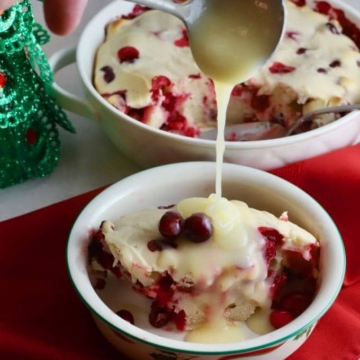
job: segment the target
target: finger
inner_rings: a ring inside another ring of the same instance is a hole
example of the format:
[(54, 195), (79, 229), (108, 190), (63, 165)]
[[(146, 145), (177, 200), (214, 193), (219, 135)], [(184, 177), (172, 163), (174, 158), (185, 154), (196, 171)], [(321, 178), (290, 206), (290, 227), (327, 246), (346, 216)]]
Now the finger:
[(50, 31), (58, 35), (65, 35), (71, 33), (77, 27), (81, 20), (81, 18), (87, 4), (87, 0), (44, 0), (44, 10), (45, 20)]
[(0, 0), (0, 10), (2, 10), (2, 11), (7, 9), (11, 7), (11, 6), (17, 2), (19, 1), (17, 0)]

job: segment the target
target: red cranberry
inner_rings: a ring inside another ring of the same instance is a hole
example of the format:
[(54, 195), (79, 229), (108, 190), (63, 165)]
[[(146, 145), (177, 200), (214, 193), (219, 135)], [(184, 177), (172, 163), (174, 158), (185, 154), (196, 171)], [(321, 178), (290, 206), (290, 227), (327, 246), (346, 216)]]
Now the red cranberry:
[(306, 48), (299, 48), (296, 53), (296, 54), (300, 55), (305, 53), (307, 50)]
[(167, 86), (168, 88), (171, 84), (171, 80), (165, 76), (157, 76), (153, 77), (151, 83), (152, 83), (151, 94), (152, 100), (156, 103), (160, 101), (161, 96), (165, 96), (170, 91), (167, 91)]
[(112, 254), (102, 251), (97, 257), (96, 259), (103, 268), (108, 270), (112, 269), (114, 261), (114, 258)]
[(213, 227), (210, 218), (206, 214), (202, 213), (194, 213), (184, 221), (184, 233), (191, 241), (196, 242), (203, 242), (209, 240), (213, 233)]
[(288, 31), (287, 33), (286, 31), (286, 35), (285, 33), (286, 37), (287, 37), (295, 41), (296, 41), (296, 39), (299, 35), (299, 33), (294, 31)]
[(273, 241), (266, 239), (265, 253), (265, 257), (267, 265), (269, 265), (271, 261), (275, 258), (276, 254), (276, 243)]
[[(304, 279), (308, 277), (312, 277), (314, 266), (312, 262), (312, 258), (310, 261), (305, 260), (301, 252), (289, 250), (285, 250), (284, 249), (283, 254), (286, 259), (287, 263), (289, 269), (291, 269), (291, 272), (300, 278)], [(314, 259), (314, 262), (318, 261)]]
[(340, 34), (340, 33), (337, 27), (333, 24), (329, 22), (329, 23), (326, 24), (326, 25), (333, 34), (338, 34), (336, 35)]
[(154, 301), (151, 306), (151, 308), (149, 316), (149, 322), (153, 327), (157, 328), (161, 328), (166, 325), (169, 321), (171, 316), (171, 313), (169, 313), (166, 307), (164, 307), (160, 306), (158, 302)]
[(317, 281), (313, 278), (309, 278), (305, 280), (303, 287), (303, 291), (312, 298), (313, 298), (316, 292), (317, 288)]
[(293, 3), (299, 7), (302, 7), (306, 5), (306, 0), (291, 0)]
[(130, 108), (127, 115), (139, 121), (141, 121), (143, 120), (144, 112), (144, 108), (137, 109), (133, 108)]
[(258, 227), (258, 231), (267, 239), (271, 241), (275, 242), (276, 245), (281, 245), (283, 241), (284, 238), (282, 234), (277, 230), (273, 228), (269, 227)]
[(190, 137), (195, 137), (199, 136), (200, 132), (201, 131), (197, 128), (193, 127), (189, 127), (185, 129), (184, 134), (185, 136)]
[(295, 317), (299, 316), (300, 314), (304, 312), (311, 302), (311, 297), (307, 294), (303, 292), (299, 291), (292, 291), (282, 296), (280, 300), (279, 305), (281, 309), (289, 312)]
[(184, 310), (182, 310), (178, 313), (175, 313), (175, 312), (172, 314), (171, 319), (174, 323), (176, 327), (179, 331), (185, 331), (186, 325), (186, 315)]
[(166, 274), (165, 276), (161, 277), (159, 281), (157, 282), (156, 299), (158, 303), (159, 306), (163, 307), (165, 306), (171, 301), (174, 294), (174, 282), (170, 274)]
[(115, 79), (115, 75), (112, 67), (110, 66), (105, 66), (100, 69), (100, 70), (104, 72), (103, 78), (106, 83), (110, 83), (111, 82)]
[(278, 295), (280, 291), (283, 287), (287, 280), (287, 276), (286, 273), (283, 272), (279, 274), (275, 276), (275, 277), (272, 284), (271, 283), (270, 289), (272, 298), (276, 297)]
[(268, 265), (270, 264), (271, 260), (275, 258), (276, 254), (276, 247), (277, 245), (281, 245), (283, 241), (283, 235), (279, 233), (279, 231), (273, 228), (267, 227), (259, 227), (258, 229), (259, 231), (263, 236), (266, 240), (265, 253), (265, 258)]
[(182, 229), (183, 219), (179, 213), (175, 211), (167, 211), (161, 218), (158, 227), (160, 234), (167, 238), (171, 238), (175, 237), (179, 235)]
[[(175, 95), (170, 92), (164, 92), (163, 95), (164, 97), (162, 105), (166, 111), (173, 113), (176, 107), (177, 107), (185, 100), (184, 96), (179, 95)], [(171, 116), (172, 115), (169, 115), (169, 119)]]
[(241, 96), (242, 94), (245, 90), (245, 88), (241, 85), (236, 85), (233, 89), (231, 93), (231, 96)]
[(275, 329), (278, 329), (286, 325), (292, 321), (294, 319), (293, 318), (292, 314), (287, 311), (283, 310), (274, 310), (270, 315), (270, 321), (272, 325)]
[(315, 268), (318, 269), (319, 264), (320, 252), (321, 248), (312, 244), (314, 245), (310, 245), (310, 257), (311, 255), (310, 261), (311, 265)]
[(341, 62), (339, 60), (335, 60), (328, 65), (333, 68), (335, 67), (339, 67), (341, 66)]
[(120, 62), (121, 63), (125, 62), (132, 63), (137, 59), (139, 58), (139, 51), (135, 48), (131, 46), (125, 46), (118, 50), (117, 55)]
[(262, 112), (266, 110), (270, 105), (270, 96), (268, 95), (254, 95), (253, 97), (252, 95), (251, 104), (252, 108), (258, 111), (258, 112)]
[(191, 79), (201, 79), (202, 75), (201, 77), (201, 74), (190, 74), (188, 77)]
[(296, 68), (292, 66), (288, 66), (279, 62), (274, 62), (269, 69), (270, 72), (274, 74), (283, 74), (290, 73), (296, 70)]
[(168, 121), (167, 124), (169, 128), (169, 130), (181, 130), (185, 129), (187, 122), (187, 121), (186, 117), (177, 111), (174, 111), (174, 112), (170, 114), (167, 120)]
[(160, 75), (158, 76), (153, 77), (151, 82), (152, 84), (152, 90), (155, 90), (170, 86), (171, 84), (171, 80), (165, 76)]
[(123, 19), (133, 19), (137, 17), (146, 11), (150, 10), (151, 9), (142, 5), (136, 4), (132, 11), (132, 12), (126, 15), (122, 16)]
[(122, 309), (122, 310), (117, 311), (116, 314), (122, 318), (123, 320), (127, 321), (131, 324), (134, 325), (134, 318), (131, 312), (127, 310)]
[(148, 250), (152, 252), (165, 250), (166, 249), (172, 248), (176, 248), (176, 244), (174, 243), (170, 243), (170, 242), (159, 239), (153, 239), (148, 242), (147, 245)]
[(97, 278), (96, 281), (94, 288), (98, 290), (103, 290), (105, 288), (106, 284), (106, 283), (105, 279)]
[(88, 249), (89, 258), (93, 258), (97, 256), (98, 256), (99, 253), (103, 251), (102, 248), (101, 240), (103, 236), (103, 235), (100, 229), (91, 235), (91, 240), (89, 244)]
[(317, 1), (316, 4), (315, 9), (316, 7), (316, 11), (320, 12), (320, 13), (328, 15), (329, 13), (332, 9), (331, 5), (328, 2), (324, 1)]
[(104, 238), (104, 236), (101, 230), (95, 230), (91, 235), (91, 240), (88, 246), (88, 257), (90, 261), (93, 259), (97, 261), (104, 269), (109, 269), (107, 270), (116, 269), (113, 267), (114, 259), (114, 258), (112, 254), (104, 251), (103, 248), (102, 242)]
[[(349, 37), (355, 42), (358, 47), (360, 47), (360, 32), (357, 26), (352, 22), (347, 19), (343, 10), (332, 7), (328, 2), (324, 1), (315, 1), (314, 6), (315, 10), (323, 14), (327, 15), (330, 19), (334, 19), (338, 20), (342, 28), (342, 33)], [(338, 31), (330, 26), (332, 31)]]
[(121, 278), (123, 274), (119, 266), (112, 266), (110, 269), (110, 270), (117, 278)]
[(174, 42), (175, 46), (182, 47), (188, 47), (189, 45), (189, 41), (186, 30), (185, 28), (182, 32), (182, 37)]
[(113, 255), (103, 250), (102, 245), (94, 236), (92, 240), (89, 245), (88, 248), (89, 259), (94, 259), (105, 269), (109, 270), (113, 268), (114, 259)]
[(326, 75), (327, 71), (327, 70), (323, 68), (318, 68), (317, 71), (319, 73), (325, 73)]

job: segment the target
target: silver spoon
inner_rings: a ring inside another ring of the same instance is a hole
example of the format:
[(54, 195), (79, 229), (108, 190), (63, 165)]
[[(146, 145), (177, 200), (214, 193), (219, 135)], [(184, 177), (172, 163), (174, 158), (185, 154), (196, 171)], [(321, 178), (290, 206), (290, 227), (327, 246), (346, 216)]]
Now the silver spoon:
[(317, 110), (308, 113), (299, 118), (287, 131), (287, 136), (292, 134), (297, 130), (299, 126), (306, 122), (311, 121), (317, 116), (320, 115), (331, 113), (339, 113), (350, 112), (356, 110), (360, 110), (360, 104), (353, 104), (349, 105), (342, 105), (334, 107), (330, 107)]
[(129, 0), (132, 2), (170, 13), (182, 20), (186, 27), (192, 53), (196, 63), (204, 73), (214, 80), (233, 84), (244, 81), (243, 77), (262, 66), (275, 50), (279, 43), (284, 30), (285, 14), (284, 0), (170, 0)]
[[(225, 139), (231, 141), (244, 141), (265, 140), (278, 138), (292, 135), (303, 123), (313, 120), (316, 116), (331, 113), (339, 113), (348, 112), (356, 110), (360, 110), (360, 104), (354, 104), (350, 105), (344, 105), (325, 108), (310, 112), (297, 119), (293, 125), (288, 129), (287, 129), (279, 124), (267, 122), (244, 123), (227, 126), (225, 129)], [(211, 140), (215, 140), (217, 135), (217, 129), (212, 129), (208, 130), (204, 130), (198, 138)]]

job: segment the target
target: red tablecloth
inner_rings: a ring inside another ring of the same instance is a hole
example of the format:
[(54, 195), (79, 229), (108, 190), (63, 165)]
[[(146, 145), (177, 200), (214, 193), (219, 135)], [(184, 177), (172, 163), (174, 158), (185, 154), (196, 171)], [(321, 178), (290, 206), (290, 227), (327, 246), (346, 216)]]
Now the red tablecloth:
[[(0, 223), (1, 250), (0, 255), (0, 360), (43, 360), (79, 360), (83, 359), (126, 360), (103, 339), (92, 320), (88, 311), (78, 298), (69, 280), (65, 264), (65, 247), (69, 231), (79, 212), (101, 189), (93, 191), (22, 216)], [(308, 340), (289, 360), (308, 360), (335, 359), (360, 360), (360, 145), (358, 145), (272, 171), (277, 175), (292, 182), (309, 193), (328, 211), (338, 226), (344, 240), (347, 253), (347, 266), (346, 277), (343, 288), (336, 302), (321, 320)]]

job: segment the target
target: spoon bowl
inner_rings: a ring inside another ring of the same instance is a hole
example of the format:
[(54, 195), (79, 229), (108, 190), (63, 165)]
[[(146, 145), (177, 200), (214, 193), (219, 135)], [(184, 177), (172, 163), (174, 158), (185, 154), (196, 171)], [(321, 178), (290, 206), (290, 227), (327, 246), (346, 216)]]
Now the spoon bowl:
[(187, 1), (155, 0), (129, 0), (132, 2), (170, 13), (183, 21), (186, 27), (192, 53), (195, 61), (201, 70), (215, 81), (231, 84), (239, 83), (246, 80), (261, 67), (276, 49), (281, 39), (284, 30), (285, 16), (285, 9), (283, 0), (264, 0), (260, 1), (248, 0), (191, 0)]

